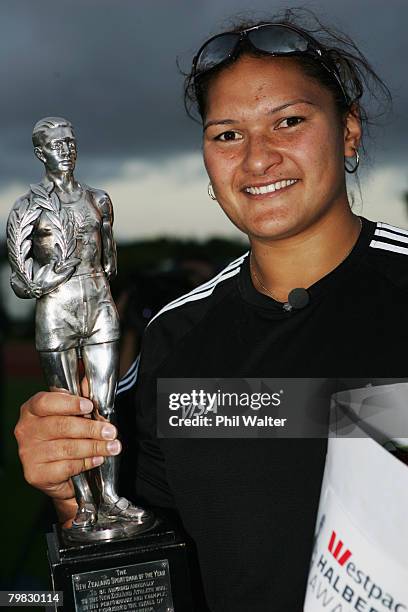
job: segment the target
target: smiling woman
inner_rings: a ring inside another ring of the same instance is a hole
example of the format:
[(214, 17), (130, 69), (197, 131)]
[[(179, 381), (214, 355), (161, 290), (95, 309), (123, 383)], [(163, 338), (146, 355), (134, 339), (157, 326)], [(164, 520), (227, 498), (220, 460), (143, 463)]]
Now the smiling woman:
[[(354, 173), (358, 167), (363, 134), (362, 126), (370, 121), (361, 99), (370, 79), (377, 88), (378, 98), (390, 99), (389, 91), (351, 40), (322, 26), (316, 19), (314, 31), (319, 28), (326, 39), (325, 45), (296, 24), (295, 11), (286, 11), (284, 19), (269, 23), (240, 24), (230, 31), (215, 36), (202, 45), (194, 59), (192, 72), (186, 78), (185, 103), (188, 113), (195, 104), (204, 124), (204, 160), (211, 182), (211, 191), (233, 223), (249, 236), (251, 247), (251, 261), (254, 280), (261, 291), (284, 302), (295, 285), (309, 286), (339, 264), (350, 251), (360, 233), (361, 221), (350, 211), (344, 170), (351, 171), (346, 159), (355, 158)], [(294, 248), (309, 271), (309, 275), (285, 255)], [(273, 255), (274, 265), (269, 267), (269, 255)]]
[(301, 232), (310, 234), (314, 231), (320, 234), (320, 228), (315, 226), (329, 221), (328, 216), (348, 223), (344, 233), (350, 235), (350, 225), (355, 225), (354, 239), (359, 226), (349, 209), (344, 176), (344, 156), (353, 156), (359, 144), (360, 126), (358, 118), (350, 112), (344, 125), (339, 121), (331, 94), (301, 72), (294, 60), (243, 57), (215, 78), (208, 95), (204, 140), (204, 160), (217, 198), (226, 213), (239, 228), (250, 236), (253, 248), (261, 242), (297, 235)]
[[(326, 450), (326, 439), (268, 439), (264, 431), (255, 439), (157, 439), (156, 424), (157, 380), (164, 379), (234, 378), (237, 388), (248, 378), (292, 378), (306, 379), (402, 377), (408, 340), (408, 325), (404, 325), (408, 308), (408, 231), (354, 216), (347, 197), (346, 172), (357, 170), (367, 116), (362, 100), (370, 81), (387, 100), (388, 91), (349, 38), (320, 27), (304, 28), (290, 11), (283, 19), (240, 25), (205, 41), (194, 58), (192, 70), (186, 80), (186, 105), (196, 104), (202, 119), (204, 161), (212, 184), (208, 194), (217, 201), (234, 224), (249, 237), (250, 251), (235, 260), (210, 281), (168, 304), (150, 323), (145, 333), (140, 360), (119, 388), (118, 402), (128, 403), (129, 414), (135, 414), (138, 456), (135, 472), (135, 495), (152, 505), (176, 509), (197, 551), (204, 591), (196, 590), (196, 609), (217, 612), (297, 612), (302, 610)], [(25, 403), (17, 430), (21, 456), (31, 483), (53, 496), (62, 522), (73, 520), (76, 500), (61, 496), (62, 483), (83, 469), (92, 451), (83, 442), (98, 440), (99, 455), (110, 455), (99, 434), (85, 418), (80, 432), (78, 424), (79, 403), (63, 394), (48, 393)], [(66, 441), (51, 420), (58, 414), (71, 415), (71, 424), (63, 425), (73, 457), (61, 458)], [(35, 449), (40, 437), (43, 450), (41, 464)], [(321, 425), (327, 427), (328, 406)]]

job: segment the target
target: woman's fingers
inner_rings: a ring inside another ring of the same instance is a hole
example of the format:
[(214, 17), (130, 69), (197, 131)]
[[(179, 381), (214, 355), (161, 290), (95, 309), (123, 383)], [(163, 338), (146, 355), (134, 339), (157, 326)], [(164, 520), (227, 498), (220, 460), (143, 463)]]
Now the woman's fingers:
[(89, 399), (73, 395), (63, 390), (50, 392), (39, 392), (22, 405), (21, 410), (22, 415), (27, 413), (35, 416), (42, 417), (53, 415), (82, 415), (91, 413), (93, 409), (93, 404)]
[(46, 441), (50, 440), (73, 439), (79, 439), (104, 440), (109, 441), (114, 440), (117, 436), (117, 431), (116, 427), (108, 422), (83, 418), (79, 418), (76, 416), (54, 416), (40, 417), (27, 413), (21, 417), (15, 428), (15, 435), (19, 444), (30, 446), (36, 440)]
[[(36, 450), (36, 460), (38, 464), (42, 464), (54, 462), (62, 463), (69, 461), (81, 460), (83, 462), (82, 469), (89, 469), (103, 462), (103, 457), (119, 455), (121, 448), (119, 440), (104, 441), (81, 439), (63, 439), (61, 440), (51, 440), (46, 443), (37, 444)], [(68, 476), (74, 475), (77, 464), (72, 463), (73, 471), (68, 474)], [(98, 459), (95, 463), (94, 459)]]
[(85, 398), (74, 396), (62, 389), (50, 392), (40, 392), (28, 400), (21, 408), (20, 417), (15, 429), (15, 433), (25, 477), (28, 482), (56, 499), (63, 500), (73, 498), (73, 488), (70, 479), (84, 471), (102, 464), (105, 457), (117, 455), (121, 450), (121, 445), (117, 438), (117, 428), (107, 421), (87, 418), (93, 410), (92, 402)]
[[(24, 468), (24, 474), (26, 481), (54, 498), (62, 500), (74, 497), (74, 489), (71, 478), (78, 475), (83, 472), (95, 467), (93, 458), (87, 458), (83, 459), (68, 459), (64, 461), (58, 461), (50, 463), (37, 463)], [(103, 457), (99, 458), (103, 463)]]

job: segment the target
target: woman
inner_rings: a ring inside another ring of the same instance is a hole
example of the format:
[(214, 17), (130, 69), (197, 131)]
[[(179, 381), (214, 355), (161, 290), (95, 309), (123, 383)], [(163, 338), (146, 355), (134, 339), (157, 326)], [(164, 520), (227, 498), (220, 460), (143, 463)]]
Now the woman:
[[(284, 22), (244, 25), (206, 41), (196, 56), (186, 87), (187, 102), (195, 101), (202, 117), (204, 161), (210, 178), (209, 196), (218, 202), (234, 224), (247, 234), (252, 248), (211, 281), (165, 307), (151, 322), (145, 334), (134, 401), (140, 445), (136, 473), (136, 493), (149, 504), (177, 508), (186, 530), (196, 543), (208, 608), (214, 612), (296, 611), (302, 609), (326, 448), (324, 439), (155, 440), (156, 379), (160, 378), (241, 377), (400, 377), (408, 332), (399, 325), (406, 313), (408, 280), (404, 274), (407, 232), (361, 219), (351, 212), (346, 190), (345, 169), (357, 170), (365, 113), (359, 101), (363, 92), (362, 72), (377, 78), (354, 46), (326, 33), (325, 46), (296, 24), (290, 12)], [(62, 522), (69, 522), (76, 512), (69, 478), (110, 453), (99, 423), (71, 417), (91, 410), (89, 402), (63, 394), (41, 393), (25, 403), (16, 432), (27, 480), (53, 497)], [(66, 438), (75, 439), (66, 453)], [(130, 375), (119, 389), (130, 387)], [(63, 417), (64, 433), (58, 434)]]

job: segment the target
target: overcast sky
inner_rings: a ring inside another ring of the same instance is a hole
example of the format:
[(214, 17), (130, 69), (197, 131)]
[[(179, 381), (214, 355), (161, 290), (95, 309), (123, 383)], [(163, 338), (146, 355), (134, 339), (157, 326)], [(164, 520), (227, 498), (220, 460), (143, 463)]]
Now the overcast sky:
[[(3, 0), (0, 4), (0, 78), (3, 85), (0, 102), (0, 227), (2, 231), (11, 206), (16, 198), (42, 176), (42, 165), (33, 156), (31, 142), (32, 125), (45, 115), (65, 115), (74, 125), (79, 145), (77, 173), (79, 179), (109, 192), (115, 205), (117, 239), (127, 240), (165, 234), (203, 237), (210, 234), (238, 235), (206, 193), (207, 181), (200, 155), (201, 128), (185, 116), (182, 103), (182, 77), (176, 65), (176, 57), (186, 70), (196, 50), (209, 34), (217, 32), (227, 19), (251, 7), (253, 13), (265, 17), (293, 3), (258, 0)], [(370, 173), (362, 172), (363, 204), (356, 209), (369, 217), (407, 225), (401, 194), (407, 189), (408, 83), (406, 76), (408, 0), (319, 0), (302, 4), (315, 10), (320, 17), (351, 35), (390, 87), (394, 96), (394, 114), (378, 132), (376, 142), (367, 142), (372, 159)]]

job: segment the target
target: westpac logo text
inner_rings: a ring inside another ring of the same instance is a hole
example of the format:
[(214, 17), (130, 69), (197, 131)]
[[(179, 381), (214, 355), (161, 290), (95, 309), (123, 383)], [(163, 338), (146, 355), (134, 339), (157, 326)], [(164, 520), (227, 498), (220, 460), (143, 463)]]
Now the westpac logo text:
[[(325, 542), (325, 549), (319, 554), (317, 549), (313, 559), (308, 583), (309, 589), (308, 593), (313, 596), (319, 604), (319, 610), (323, 609), (329, 612), (345, 612), (351, 610), (362, 612), (408, 612), (408, 607), (403, 602), (399, 602), (397, 598), (387, 591), (385, 587), (381, 582), (359, 567), (355, 561), (351, 560), (353, 554), (350, 549), (339, 536), (337, 532), (333, 529), (330, 536)], [(336, 564), (332, 561), (334, 557)], [(329, 551), (329, 555), (324, 551)]]

